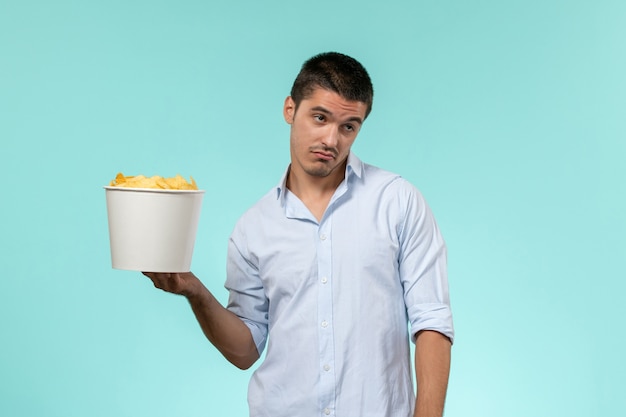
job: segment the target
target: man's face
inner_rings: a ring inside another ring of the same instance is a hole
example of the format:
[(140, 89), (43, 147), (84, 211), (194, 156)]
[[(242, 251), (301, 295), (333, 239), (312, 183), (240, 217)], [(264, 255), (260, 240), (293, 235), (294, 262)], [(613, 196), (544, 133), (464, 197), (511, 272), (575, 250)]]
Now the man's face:
[(317, 88), (310, 97), (303, 99), (296, 110), (294, 101), (289, 97), (285, 100), (284, 111), (285, 120), (291, 125), (290, 144), (292, 165), (291, 169), (295, 175), (307, 175), (315, 177), (327, 177), (332, 174), (343, 176), (344, 163), (364, 120), (367, 108), (366, 104), (358, 101), (348, 101), (336, 93), (322, 88)]

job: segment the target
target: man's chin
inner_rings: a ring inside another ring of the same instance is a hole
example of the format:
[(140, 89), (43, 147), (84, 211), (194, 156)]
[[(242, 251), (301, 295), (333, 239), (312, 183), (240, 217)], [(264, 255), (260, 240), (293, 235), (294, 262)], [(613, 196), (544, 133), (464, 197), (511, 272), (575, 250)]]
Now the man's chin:
[(321, 178), (326, 177), (332, 172), (332, 170), (328, 168), (312, 168), (314, 169), (309, 169), (305, 171), (308, 175)]
[(345, 166), (345, 164), (339, 163), (336, 161), (317, 160), (316, 162), (308, 165), (304, 170), (310, 176), (322, 178), (327, 177), (337, 171), (343, 169)]

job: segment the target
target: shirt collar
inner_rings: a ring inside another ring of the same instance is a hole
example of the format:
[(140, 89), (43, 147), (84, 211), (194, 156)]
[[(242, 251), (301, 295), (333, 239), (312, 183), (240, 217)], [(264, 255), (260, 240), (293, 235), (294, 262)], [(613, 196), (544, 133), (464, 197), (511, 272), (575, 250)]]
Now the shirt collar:
[[(355, 175), (359, 178), (361, 178), (363, 173), (363, 164), (361, 160), (351, 151), (348, 156), (345, 174), (345, 178), (349, 179), (351, 175)], [(283, 174), (276, 188), (276, 197), (280, 202), (281, 206), (284, 206), (286, 190), (286, 182), (288, 174), (290, 169), (290, 164)]]

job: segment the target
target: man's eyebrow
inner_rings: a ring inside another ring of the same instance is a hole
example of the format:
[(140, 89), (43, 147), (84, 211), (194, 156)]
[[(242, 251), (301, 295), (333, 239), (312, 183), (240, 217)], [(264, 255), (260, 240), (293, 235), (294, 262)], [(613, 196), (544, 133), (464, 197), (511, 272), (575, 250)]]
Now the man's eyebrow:
[[(321, 106), (316, 106), (312, 108), (311, 107), (311, 111), (314, 111), (323, 113), (328, 115), (332, 117), (333, 113), (327, 109)], [(346, 120), (346, 122), (355, 122), (359, 124), (362, 124), (363, 122), (361, 118), (357, 116), (353, 116)]]
[(330, 115), (332, 115), (332, 112), (325, 108), (321, 106), (316, 106), (312, 108), (311, 107), (311, 111), (315, 111), (324, 113)]

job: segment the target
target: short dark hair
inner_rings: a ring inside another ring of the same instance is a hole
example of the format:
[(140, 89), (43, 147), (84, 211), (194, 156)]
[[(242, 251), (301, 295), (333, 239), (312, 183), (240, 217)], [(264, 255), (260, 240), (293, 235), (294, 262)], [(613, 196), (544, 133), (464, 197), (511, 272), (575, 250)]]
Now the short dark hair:
[(294, 101), (297, 108), (302, 100), (308, 98), (316, 88), (322, 88), (337, 93), (345, 99), (351, 101), (358, 101), (367, 105), (365, 117), (369, 115), (372, 107), (373, 97), (373, 87), (369, 75), (363, 66), (355, 59), (343, 54), (335, 52), (327, 52), (316, 55), (305, 62), (295, 80), (291, 90), (291, 97)]

